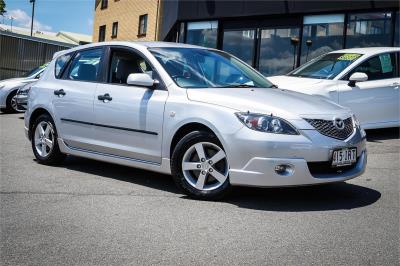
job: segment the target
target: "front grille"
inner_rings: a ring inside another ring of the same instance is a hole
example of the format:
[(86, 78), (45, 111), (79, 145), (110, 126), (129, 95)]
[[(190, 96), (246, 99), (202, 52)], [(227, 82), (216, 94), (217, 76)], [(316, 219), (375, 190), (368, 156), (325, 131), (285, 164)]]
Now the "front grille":
[(353, 132), (354, 129), (353, 126), (352, 118), (350, 117), (344, 120), (343, 119), (344, 124), (344, 128), (343, 129), (339, 129), (334, 125), (334, 121), (333, 120), (311, 119), (305, 119), (308, 123), (312, 125), (317, 131), (323, 135), (340, 140), (344, 140), (348, 138)]
[(340, 167), (333, 167), (331, 163), (331, 161), (327, 162), (309, 162), (307, 163), (310, 173), (314, 176), (328, 174), (340, 174), (346, 172), (346, 171), (354, 169), (357, 165), (359, 158), (357, 158), (357, 160), (354, 164)]

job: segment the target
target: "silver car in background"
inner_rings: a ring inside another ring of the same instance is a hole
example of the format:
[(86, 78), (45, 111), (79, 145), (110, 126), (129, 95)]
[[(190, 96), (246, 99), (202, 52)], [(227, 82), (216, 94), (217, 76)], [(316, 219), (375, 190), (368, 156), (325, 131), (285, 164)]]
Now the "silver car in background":
[(73, 48), (57, 55), (42, 78), (31, 87), (27, 110), (25, 114), (25, 129), (27, 137), (31, 140), (33, 153), (39, 163), (48, 164), (60, 163), (67, 154), (140, 168), (172, 175), (177, 185), (191, 197), (199, 199), (217, 199), (225, 195), (233, 185), (257, 186), (264, 187), (309, 185), (343, 181), (359, 176), (364, 172), (367, 160), (365, 134), (354, 115), (349, 110), (327, 100), (291, 91), (277, 89), (259, 73), (235, 57), (221, 51), (194, 46), (170, 43), (150, 42), (108, 42)]
[(23, 111), (20, 106), (18, 109), (17, 96), (17, 91), (23, 88), (27, 89), (26, 85), (30, 84), (37, 81), (40, 77), (46, 68), (47, 64), (43, 65), (33, 69), (27, 73), (24, 77), (18, 78), (9, 79), (0, 81), (0, 110), (4, 113), (11, 113)]

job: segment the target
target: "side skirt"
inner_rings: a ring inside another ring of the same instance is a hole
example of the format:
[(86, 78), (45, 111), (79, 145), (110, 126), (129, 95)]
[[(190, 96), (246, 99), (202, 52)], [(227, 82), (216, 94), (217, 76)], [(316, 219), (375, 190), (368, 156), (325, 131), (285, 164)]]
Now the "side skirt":
[(90, 159), (127, 166), (162, 173), (171, 175), (170, 163), (170, 159), (162, 158), (161, 164), (139, 160), (133, 159), (134, 158), (123, 157), (107, 154), (100, 153), (96, 152), (68, 146), (61, 138), (58, 138), (58, 142), (61, 152), (67, 154)]

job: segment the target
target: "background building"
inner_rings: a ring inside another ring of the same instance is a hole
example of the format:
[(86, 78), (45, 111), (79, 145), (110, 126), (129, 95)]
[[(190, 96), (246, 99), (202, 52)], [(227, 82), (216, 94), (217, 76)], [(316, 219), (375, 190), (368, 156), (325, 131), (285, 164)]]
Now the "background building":
[[(96, 2), (95, 34), (94, 40), (111, 40), (113, 23), (117, 22), (119, 29), (115, 40), (160, 40), (187, 43), (221, 49), (229, 52), (237, 56), (259, 70), (267, 76), (286, 73), (303, 63), (317, 56), (330, 51), (344, 48), (382, 46), (399, 46), (399, 1), (267, 1), (237, 0), (233, 1), (221, 0), (147, 0), (103, 0)], [(147, 35), (141, 37), (139, 23), (141, 16), (147, 14)]]
[(30, 70), (46, 63), (52, 59), (54, 53), (58, 51), (68, 49), (77, 45), (86, 44), (91, 42), (92, 37), (88, 35), (61, 31), (62, 32), (56, 32), (34, 31), (32, 38), (30, 35), (30, 29), (6, 25), (0, 23), (0, 80), (18, 77), (25, 75)]
[(152, 41), (157, 40), (158, 34), (160, 8), (161, 0), (96, 0), (95, 5), (95, 14), (93, 36), (93, 42), (117, 40), (122, 41), (128, 40), (132, 41), (135, 40)]

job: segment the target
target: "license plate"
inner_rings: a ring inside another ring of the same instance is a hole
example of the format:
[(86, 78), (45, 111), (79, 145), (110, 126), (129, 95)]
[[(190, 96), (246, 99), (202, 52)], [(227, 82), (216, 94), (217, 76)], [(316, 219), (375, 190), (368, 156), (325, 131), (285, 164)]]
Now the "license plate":
[(333, 151), (332, 166), (338, 167), (341, 166), (345, 166), (350, 165), (356, 162), (357, 158), (357, 149), (355, 148), (345, 148), (341, 149)]

